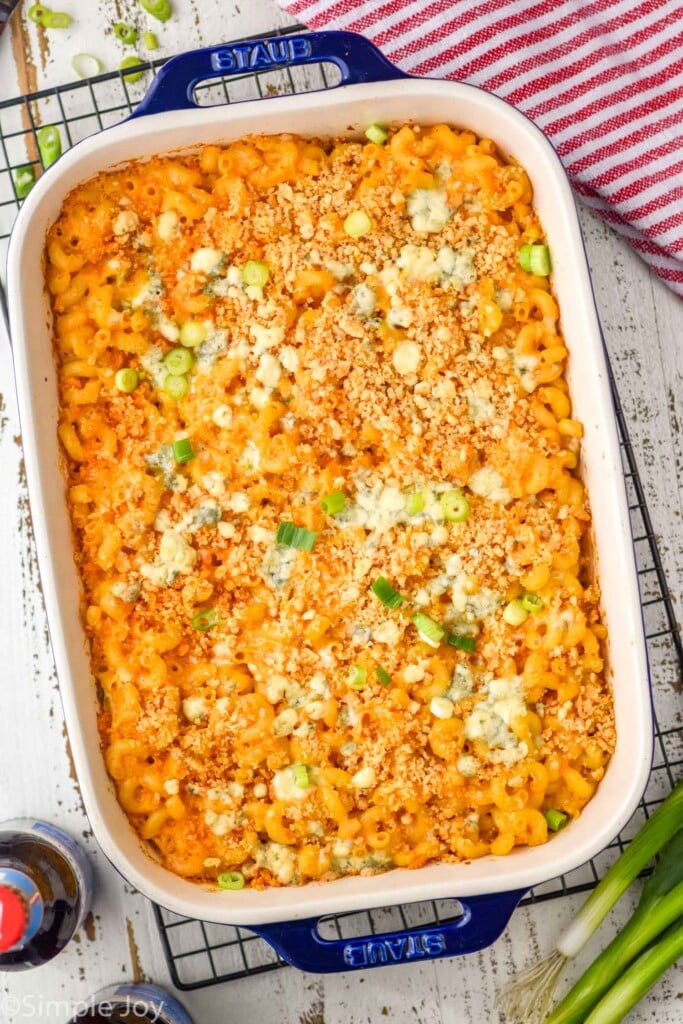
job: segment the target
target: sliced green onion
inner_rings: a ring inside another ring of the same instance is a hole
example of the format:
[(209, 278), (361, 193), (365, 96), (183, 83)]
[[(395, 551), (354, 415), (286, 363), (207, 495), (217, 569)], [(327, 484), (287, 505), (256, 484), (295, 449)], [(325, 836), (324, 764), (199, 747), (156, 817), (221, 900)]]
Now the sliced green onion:
[(193, 364), (193, 357), (191, 353), (187, 348), (177, 347), (168, 352), (164, 358), (164, 364), (170, 374), (175, 376), (182, 375), (188, 372)]
[(217, 877), (217, 881), (220, 888), (226, 890), (240, 890), (244, 888), (245, 884), (245, 878), (241, 871), (230, 871), (222, 873)]
[(292, 771), (294, 778), (294, 782), (297, 787), (303, 789), (309, 788), (310, 784), (310, 780), (309, 767), (304, 764), (296, 764), (292, 766)]
[(370, 588), (375, 595), (384, 605), (392, 610), (396, 610), (405, 600), (404, 596), (397, 592), (388, 582), (385, 578), (380, 576), (372, 583)]
[(440, 497), (440, 507), (445, 519), (454, 522), (461, 522), (466, 520), (470, 513), (470, 505), (467, 499), (463, 493), (458, 487), (444, 492)]
[(531, 244), (528, 243), (521, 246), (518, 252), (518, 261), (521, 268), (526, 272), (530, 272)]
[(51, 124), (40, 129), (37, 134), (37, 139), (42, 163), (44, 168), (51, 166), (62, 154), (62, 146), (61, 137), (58, 128)]
[[(675, 846), (670, 857), (665, 849), (659, 863), (669, 872), (683, 870), (683, 850), (679, 847), (683, 840), (683, 782), (679, 782), (669, 796), (643, 825), (623, 852), (605, 874), (558, 940), (554, 951), (546, 958), (533, 964), (510, 980), (500, 992), (497, 1005), (503, 1013), (513, 1019), (525, 1019), (533, 1008), (534, 1019), (545, 1020), (547, 1024), (573, 1024), (590, 1020), (592, 1024), (605, 1024), (609, 1018), (587, 1018), (582, 1011), (584, 992), (568, 1006), (563, 1001), (546, 1020), (555, 987), (567, 962), (578, 954), (628, 887), (645, 867), (675, 835)], [(631, 921), (638, 915), (644, 899), (643, 914), (633, 931), (642, 934), (646, 945), (654, 937), (648, 933), (647, 923), (657, 916), (650, 912), (656, 900), (661, 907), (671, 906), (673, 899), (661, 898), (654, 884), (659, 873), (657, 867), (646, 884), (639, 907)], [(591, 998), (597, 982), (593, 979), (586, 988)], [(628, 923), (622, 934), (630, 932)], [(604, 954), (611, 955), (608, 947)], [(660, 884), (662, 892), (667, 886)]]
[(503, 611), (503, 620), (513, 627), (521, 626), (527, 618), (529, 613), (524, 607), (521, 599), (514, 599), (507, 604)]
[(371, 124), (365, 131), (366, 137), (373, 143), (377, 145), (383, 145), (386, 141), (388, 137), (388, 131), (378, 124)]
[(208, 609), (204, 609), (194, 615), (191, 621), (192, 628), (200, 632), (205, 632), (220, 623), (218, 612), (214, 609)]
[(551, 271), (551, 265), (550, 252), (547, 246), (542, 244), (536, 244), (531, 246), (530, 265), (531, 272), (535, 275), (540, 276), (548, 276)]
[(524, 271), (529, 272), (538, 276), (548, 276), (551, 271), (551, 265), (550, 254), (548, 246), (542, 243), (535, 243), (522, 245), (519, 250), (518, 255), (519, 265)]
[(344, 509), (346, 502), (346, 496), (343, 491), (337, 490), (329, 494), (322, 498), (320, 503), (323, 510), (327, 515), (334, 515), (340, 512)]
[(37, 24), (43, 24), (45, 16), (49, 13), (51, 13), (47, 7), (39, 4), (34, 4), (27, 10), (28, 17), (31, 21)]
[(54, 12), (47, 10), (42, 21), (43, 26), (48, 29), (66, 29), (72, 24), (72, 18), (68, 13), (62, 12)]
[(425, 502), (424, 496), (422, 492), (413, 492), (408, 494), (406, 500), (406, 511), (408, 515), (416, 515), (422, 512), (424, 508)]
[(143, 34), (143, 45), (147, 50), (152, 51), (158, 49), (158, 41), (156, 36), (154, 32), (148, 31)]
[(449, 645), (461, 650), (472, 653), (476, 650), (476, 639), (473, 637), (455, 633), (453, 634), (448, 634), (445, 638), (445, 642)]
[(94, 77), (102, 72), (102, 65), (99, 59), (93, 55), (88, 53), (78, 53), (71, 59), (71, 67), (78, 78), (83, 79)]
[(415, 625), (422, 640), (433, 647), (438, 647), (445, 635), (445, 630), (435, 620), (423, 613), (418, 613), (413, 617), (412, 622)]
[(542, 597), (532, 592), (525, 592), (521, 599), (522, 606), (528, 613), (537, 613), (543, 608), (544, 602)]
[[(136, 55), (130, 55), (122, 60), (119, 65), (120, 70), (125, 71), (129, 68), (139, 67), (142, 62), (140, 58)], [(143, 69), (130, 73), (124, 74), (123, 77), (129, 84), (133, 84), (143, 77)]]
[(195, 459), (195, 453), (191, 442), (189, 438), (181, 438), (172, 442), (172, 449), (174, 458), (177, 464), (183, 464)]
[(390, 685), (391, 681), (391, 675), (381, 666), (376, 666), (375, 673), (377, 678), (382, 686), (386, 686)]
[(349, 667), (348, 682), (349, 687), (355, 690), (362, 690), (365, 686), (367, 682), (367, 672), (364, 667), (357, 665), (353, 665)]
[(440, 624), (427, 615), (422, 613), (417, 613), (412, 619), (412, 623), (417, 629), (420, 636), (423, 641), (434, 647), (438, 647), (441, 642), (445, 637), (445, 631)]
[(17, 199), (24, 199), (32, 189), (36, 180), (34, 167), (31, 164), (13, 169), (12, 176)]
[(127, 45), (134, 45), (138, 37), (138, 32), (134, 27), (123, 22), (118, 22), (114, 24), (114, 34), (120, 41)]
[(564, 813), (555, 809), (550, 809), (544, 813), (549, 830), (556, 832), (560, 831), (566, 824), (568, 820), (568, 816)]
[(116, 374), (114, 380), (116, 388), (120, 391), (127, 394), (132, 393), (137, 387), (139, 383), (139, 374), (133, 367), (119, 369)]
[(263, 288), (269, 280), (270, 272), (268, 266), (261, 261), (255, 260), (249, 260), (241, 267), (241, 278), (244, 285)]
[(189, 320), (181, 325), (179, 333), (179, 340), (182, 345), (189, 348), (197, 347), (205, 341), (207, 334), (207, 330), (203, 323), (193, 320)]
[(169, 0), (140, 0), (140, 4), (144, 11), (154, 17), (158, 20), (164, 22), (170, 19), (172, 15), (172, 8)]
[(299, 526), (291, 522), (286, 521), (280, 523), (276, 535), (276, 543), (286, 547), (290, 547), (300, 550), (311, 551), (316, 543), (318, 533)]
[(362, 237), (371, 232), (373, 225), (371, 220), (367, 213), (361, 210), (356, 210), (348, 214), (344, 221), (343, 227), (346, 234), (355, 239)]
[(188, 393), (189, 387), (189, 382), (186, 376), (168, 374), (163, 383), (163, 391), (175, 400), (182, 398)]

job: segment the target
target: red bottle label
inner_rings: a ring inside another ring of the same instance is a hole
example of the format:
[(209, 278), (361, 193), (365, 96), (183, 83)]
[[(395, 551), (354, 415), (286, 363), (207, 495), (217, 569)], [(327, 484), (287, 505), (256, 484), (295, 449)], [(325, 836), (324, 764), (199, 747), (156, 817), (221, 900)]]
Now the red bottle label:
[(27, 921), (27, 910), (25, 904), (18, 894), (11, 889), (0, 886), (0, 952), (7, 951), (17, 944), (25, 932)]

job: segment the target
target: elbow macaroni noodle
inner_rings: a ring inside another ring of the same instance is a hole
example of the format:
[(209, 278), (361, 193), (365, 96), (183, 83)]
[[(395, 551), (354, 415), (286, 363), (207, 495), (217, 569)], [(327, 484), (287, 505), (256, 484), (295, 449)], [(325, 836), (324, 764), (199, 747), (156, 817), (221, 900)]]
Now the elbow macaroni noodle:
[[(575, 819), (594, 793), (615, 745), (612, 702), (603, 662), (606, 636), (587, 542), (591, 512), (577, 469), (582, 426), (572, 415), (558, 307), (547, 280), (520, 268), (519, 247), (544, 242), (526, 172), (473, 133), (440, 125), (392, 130), (387, 143), (258, 136), (101, 174), (72, 191), (47, 238), (47, 274), (59, 371), (61, 440), (92, 667), (101, 696), (99, 726), (106, 765), (124, 812), (172, 872), (206, 883), (223, 871), (241, 871), (250, 886), (264, 887), (478, 857), (547, 842), (549, 808)], [(298, 526), (309, 546), (293, 547), (275, 541), (281, 522)], [(404, 601), (385, 605), (370, 588), (382, 576)], [(335, 512), (325, 513), (320, 499), (340, 492)], [(420, 612), (436, 625), (418, 631), (412, 619)], [(180, 373), (166, 356), (180, 348)]]

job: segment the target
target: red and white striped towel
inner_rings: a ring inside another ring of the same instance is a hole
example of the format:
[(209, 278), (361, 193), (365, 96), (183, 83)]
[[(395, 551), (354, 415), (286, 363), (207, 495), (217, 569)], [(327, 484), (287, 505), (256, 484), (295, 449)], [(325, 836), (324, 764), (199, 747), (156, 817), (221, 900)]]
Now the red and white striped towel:
[(478, 85), (506, 99), (527, 114), (553, 142), (579, 196), (621, 234), (670, 288), (683, 298), (683, 0), (377, 0), (277, 0), (283, 8), (313, 29), (347, 29), (367, 35), (396, 65), (413, 74), (457, 79)]

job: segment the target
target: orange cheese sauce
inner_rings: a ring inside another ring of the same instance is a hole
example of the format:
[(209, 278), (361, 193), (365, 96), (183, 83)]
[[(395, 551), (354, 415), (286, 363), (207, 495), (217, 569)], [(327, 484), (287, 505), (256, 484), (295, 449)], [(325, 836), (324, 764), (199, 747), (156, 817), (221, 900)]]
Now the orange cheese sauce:
[(256, 888), (499, 854), (549, 840), (548, 810), (576, 818), (599, 784), (615, 743), (612, 699), (603, 664), (606, 635), (587, 543), (591, 523), (588, 499), (577, 470), (583, 427), (573, 416), (565, 375), (567, 355), (549, 276), (521, 269), (520, 247), (545, 244), (525, 170), (501, 158), (492, 141), (443, 125), (392, 130), (386, 143), (259, 136), (101, 174), (73, 190), (48, 235), (46, 263), (59, 371), (61, 440), (92, 668), (101, 699), (99, 723), (103, 753), (124, 811), (172, 872), (207, 882), (229, 871)]

